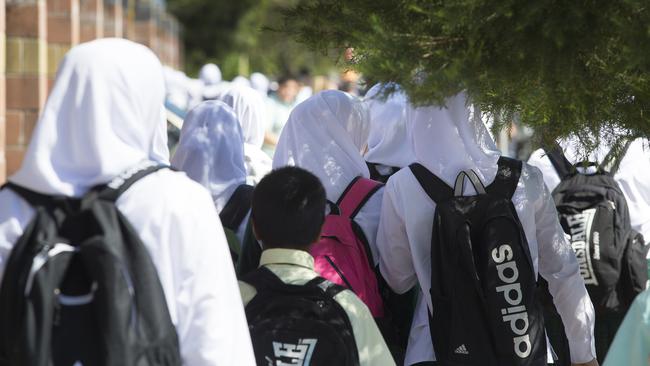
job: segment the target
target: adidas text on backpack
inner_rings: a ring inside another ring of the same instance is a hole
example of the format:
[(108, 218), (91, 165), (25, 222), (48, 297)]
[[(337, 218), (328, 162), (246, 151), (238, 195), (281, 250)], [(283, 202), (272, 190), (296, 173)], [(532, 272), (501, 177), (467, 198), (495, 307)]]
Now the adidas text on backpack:
[(0, 366), (70, 366), (80, 364), (87, 366), (175, 366), (181, 364), (177, 335), (169, 314), (163, 290), (153, 263), (137, 233), (116, 207), (115, 202), (121, 194), (139, 179), (162, 168), (147, 161), (127, 171), (106, 185), (94, 188), (80, 199), (58, 196), (46, 196), (9, 183), (6, 188), (15, 192), (36, 209), (35, 216), (16, 243), (8, 260), (0, 290)]
[[(412, 163), (410, 169), (424, 190), (436, 204), (431, 241), (431, 296), (433, 309), (430, 315), (430, 329), (436, 357), (441, 366), (546, 366), (547, 352), (543, 316), (536, 298), (536, 278), (526, 237), (511, 199), (516, 189), (521, 171), (521, 161), (500, 157), (497, 174), (493, 183), (485, 188), (474, 171), (460, 172), (453, 189), (421, 165)], [(466, 176), (470, 180), (478, 194), (474, 196), (462, 196)]]

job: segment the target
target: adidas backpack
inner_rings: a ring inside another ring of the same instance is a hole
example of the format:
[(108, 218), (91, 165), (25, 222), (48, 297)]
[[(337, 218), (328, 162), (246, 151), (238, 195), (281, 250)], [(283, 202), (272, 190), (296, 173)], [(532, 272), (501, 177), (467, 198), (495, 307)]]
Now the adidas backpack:
[(242, 223), (250, 211), (254, 187), (246, 184), (242, 184), (236, 188), (228, 201), (219, 214), (220, 219), (228, 242), (233, 262), (237, 262), (241, 253), (241, 243), (236, 233), (237, 233)]
[[(627, 142), (624, 146), (614, 146), (601, 163), (582, 162), (572, 165), (561, 151), (559, 145), (546, 152), (561, 180), (552, 193), (562, 227), (569, 238), (578, 260), (581, 274), (597, 313), (625, 313), (638, 293), (644, 289), (647, 278), (647, 265), (645, 261), (647, 250), (639, 233), (631, 229), (629, 212), (626, 200), (620, 187), (613, 177), (631, 142)], [(594, 173), (580, 173), (579, 167), (593, 167)]]
[(125, 172), (106, 185), (94, 188), (80, 199), (39, 194), (11, 183), (5, 185), (37, 210), (34, 217), (16, 243), (8, 259), (0, 291), (0, 366), (69, 366), (82, 364), (88, 366), (171, 366), (181, 365), (177, 334), (170, 317), (162, 287), (152, 260), (137, 233), (114, 204), (120, 195), (139, 179), (162, 168), (147, 162)]
[(257, 293), (245, 309), (256, 359), (259, 366), (275, 365), (344, 366), (359, 366), (358, 352), (351, 324), (346, 312), (333, 298), (345, 289), (320, 277), (315, 278), (304, 285), (286, 284), (264, 266), (244, 276), (243, 281), (255, 287)]
[(349, 185), (341, 195), (336, 205), (330, 202), (330, 213), (326, 216), (320, 240), (311, 247), (310, 251), (314, 259), (315, 270), (323, 277), (328, 280), (351, 290), (367, 305), (374, 318), (381, 318), (384, 314), (384, 309), (373, 264), (372, 254), (367, 240), (359, 225), (353, 220), (363, 206), (377, 190), (381, 188), (382, 184), (365, 178), (357, 177)]
[[(474, 171), (460, 172), (453, 189), (421, 165), (412, 163), (410, 169), (424, 190), (436, 204), (431, 241), (431, 295), (433, 310), (429, 320), (432, 339), (438, 362), (444, 366), (518, 366), (547, 365), (547, 352), (542, 311), (536, 298), (537, 283), (527, 240), (511, 198), (515, 192), (521, 173), (521, 161), (500, 157), (497, 174), (493, 183), (485, 188)], [(469, 178), (478, 194), (474, 196), (462, 196), (465, 177)]]

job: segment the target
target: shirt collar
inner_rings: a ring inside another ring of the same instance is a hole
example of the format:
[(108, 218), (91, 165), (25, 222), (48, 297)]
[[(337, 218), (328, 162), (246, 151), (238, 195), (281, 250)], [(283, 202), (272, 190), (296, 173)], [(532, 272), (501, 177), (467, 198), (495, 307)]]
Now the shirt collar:
[(281, 248), (275, 248), (271, 249), (267, 249), (263, 251), (260, 260), (260, 266), (274, 264), (280, 264), (300, 266), (312, 270), (314, 269), (314, 259), (308, 252), (300, 250)]

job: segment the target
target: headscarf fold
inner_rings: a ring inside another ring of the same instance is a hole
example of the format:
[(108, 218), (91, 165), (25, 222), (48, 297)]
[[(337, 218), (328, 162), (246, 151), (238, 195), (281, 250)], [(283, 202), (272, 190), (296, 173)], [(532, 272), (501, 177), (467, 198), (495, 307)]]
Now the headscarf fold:
[(423, 107), (407, 110), (409, 133), (413, 140), (414, 151), (417, 161), (452, 187), (459, 172), (463, 170), (474, 170), (485, 185), (489, 184), (493, 181), (497, 171), (497, 162), (501, 154), (481, 119), (480, 112), (468, 102), (466, 94), (462, 93), (447, 99), (444, 107)]
[(172, 166), (185, 172), (190, 178), (204, 186), (210, 191), (217, 211), (221, 212), (235, 190), (246, 181), (246, 170), (244, 164), (244, 158), (243, 139), (240, 125), (233, 110), (221, 101), (207, 101), (200, 104), (189, 112), (182, 127), (179, 145), (172, 159)]
[(167, 164), (169, 156), (164, 111), (165, 88), (161, 63), (149, 48), (127, 40), (114, 38), (97, 40), (74, 47), (67, 53), (58, 70), (56, 81), (34, 131), (21, 168), (10, 178), (12, 182), (41, 193), (81, 197), (91, 186), (107, 182), (128, 168), (145, 159)]
[(297, 106), (291, 113), (278, 142), (273, 162), (274, 168), (290, 165), (301, 167), (315, 174), (321, 181), (325, 187), (328, 199), (335, 202), (351, 181), (358, 176), (369, 178), (369, 171), (360, 153), (366, 145), (368, 133), (368, 115), (363, 103), (349, 94), (339, 91), (324, 91), (313, 96)]
[(365, 99), (369, 112), (370, 130), (368, 140), (368, 151), (365, 156), (365, 160), (371, 163), (400, 168), (407, 166), (415, 161), (415, 155), (413, 150), (412, 139), (408, 136), (406, 123), (407, 111), (410, 106), (406, 95), (399, 89), (389, 96), (386, 100), (382, 100), (380, 95), (385, 85), (377, 84), (368, 91)]

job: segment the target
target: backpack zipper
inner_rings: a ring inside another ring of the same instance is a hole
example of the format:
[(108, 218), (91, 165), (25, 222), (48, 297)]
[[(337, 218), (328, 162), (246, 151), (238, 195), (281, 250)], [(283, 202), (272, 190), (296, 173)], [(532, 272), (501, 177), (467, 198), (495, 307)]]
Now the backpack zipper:
[(325, 255), (325, 258), (337, 273), (339, 276), (344, 282), (348, 288), (350, 290), (356, 294), (351, 285), (343, 274), (340, 270), (335, 264), (329, 256)]

